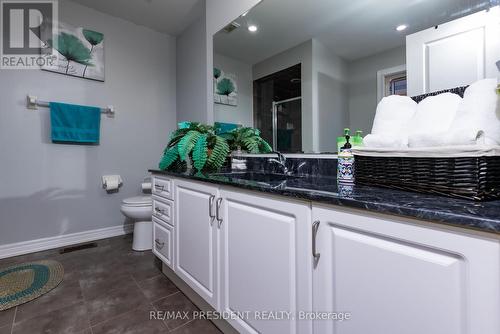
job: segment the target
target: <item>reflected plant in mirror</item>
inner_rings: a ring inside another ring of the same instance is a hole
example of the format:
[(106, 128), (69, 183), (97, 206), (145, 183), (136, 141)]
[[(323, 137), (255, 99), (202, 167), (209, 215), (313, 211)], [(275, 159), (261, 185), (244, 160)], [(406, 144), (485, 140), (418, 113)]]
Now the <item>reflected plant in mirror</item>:
[[(359, 2), (348, 0), (312, 0), (305, 6), (302, 0), (268, 0), (260, 3), (214, 35), (214, 67), (235, 75), (238, 79), (238, 106), (214, 104), (214, 121), (238, 124), (259, 129), (262, 137), (276, 150), (287, 153), (303, 152), (308, 153), (337, 152), (336, 139), (347, 128), (367, 134), (372, 133), (373, 121), (379, 100), (389, 95), (407, 95), (411, 97), (448, 89), (470, 85), (477, 80), (498, 77), (495, 63), (498, 59), (500, 13), (498, 0), (456, 0), (384, 1), (370, 0)], [(230, 85), (223, 84), (219, 92), (229, 91)]]
[(221, 134), (221, 136), (229, 141), (231, 150), (236, 151), (242, 151), (246, 153), (251, 153), (255, 154), (264, 153), (268, 153), (272, 152), (272, 148), (260, 135), (260, 131), (257, 129), (247, 127), (243, 128), (238, 128), (226, 133)]

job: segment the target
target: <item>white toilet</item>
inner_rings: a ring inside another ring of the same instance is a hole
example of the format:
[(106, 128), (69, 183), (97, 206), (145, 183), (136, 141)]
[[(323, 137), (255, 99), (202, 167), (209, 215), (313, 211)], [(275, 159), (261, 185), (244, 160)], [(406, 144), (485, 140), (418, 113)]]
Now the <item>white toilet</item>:
[(150, 195), (148, 196), (142, 196), (127, 198), (122, 201), (121, 210), (122, 214), (135, 221), (134, 225), (133, 244), (132, 248), (136, 251), (152, 250), (152, 241), (153, 237), (152, 226), (152, 200)]

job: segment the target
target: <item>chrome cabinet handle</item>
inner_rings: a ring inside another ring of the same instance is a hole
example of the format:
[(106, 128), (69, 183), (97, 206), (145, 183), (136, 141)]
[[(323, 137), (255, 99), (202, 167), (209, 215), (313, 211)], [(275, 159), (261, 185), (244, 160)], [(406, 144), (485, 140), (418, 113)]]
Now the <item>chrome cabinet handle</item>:
[(320, 257), (320, 253), (317, 252), (316, 247), (316, 238), (318, 230), (320, 225), (320, 221), (315, 221), (312, 225), (312, 255), (314, 259), (316, 262), (318, 261)]
[(155, 207), (156, 214), (157, 212), (159, 215), (163, 215), (165, 211), (165, 210), (158, 208), (160, 207)]
[(212, 225), (214, 220), (216, 217), (213, 213), (213, 204), (215, 197), (215, 195), (210, 195), (209, 200), (209, 216), (211, 221), (211, 225)]
[(216, 218), (218, 222), (218, 227), (220, 228), (222, 224), (223, 220), (224, 219), (220, 218), (220, 207), (223, 199), (222, 198), (218, 198), (216, 202)]
[(155, 243), (157, 247), (157, 249), (161, 249), (160, 250), (164, 247), (165, 243), (166, 242), (160, 242), (160, 240), (159, 239), (155, 239)]

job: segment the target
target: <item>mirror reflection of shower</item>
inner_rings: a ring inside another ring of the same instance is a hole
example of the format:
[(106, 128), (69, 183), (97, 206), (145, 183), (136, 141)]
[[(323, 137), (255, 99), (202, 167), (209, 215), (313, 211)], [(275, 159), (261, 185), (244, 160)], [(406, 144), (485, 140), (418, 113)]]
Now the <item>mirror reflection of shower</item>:
[(273, 149), (281, 152), (292, 153), (302, 152), (302, 103), (301, 92), (302, 88), (301, 79), (301, 63), (258, 79), (254, 81), (254, 126), (262, 131), (262, 137), (272, 144)]

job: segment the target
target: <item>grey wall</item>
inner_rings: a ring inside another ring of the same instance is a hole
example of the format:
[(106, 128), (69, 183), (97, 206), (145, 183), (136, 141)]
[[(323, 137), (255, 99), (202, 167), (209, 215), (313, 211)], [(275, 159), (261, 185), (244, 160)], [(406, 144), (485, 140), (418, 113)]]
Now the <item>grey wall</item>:
[(238, 89), (238, 106), (231, 106), (220, 104), (214, 104), (214, 117), (215, 121), (241, 124), (245, 126), (252, 127), (253, 125), (253, 91), (252, 66), (243, 62), (218, 54), (214, 54), (214, 66), (222, 70), (226, 73), (230, 73), (236, 75), (236, 82)]
[[(120, 212), (121, 199), (140, 194), (140, 183), (147, 173), (147, 169), (156, 166), (169, 134), (175, 125), (175, 39), (125, 21), (67, 1), (60, 1), (59, 17), (61, 21), (76, 26), (84, 26), (105, 33), (106, 83), (101, 83), (38, 70), (0, 70), (0, 244), (4, 244), (120, 225), (125, 222)], [(111, 104), (116, 107), (116, 119), (109, 119), (103, 116), (101, 126), (101, 142), (99, 146), (59, 145), (50, 143), (49, 109), (43, 108), (36, 111), (26, 109), (25, 102), (28, 92), (44, 100), (101, 106)], [(118, 193), (107, 195), (101, 187), (100, 175), (117, 173), (123, 177), (124, 185)]]
[(313, 133), (311, 130), (313, 126), (313, 76), (312, 78), (313, 71), (312, 67), (313, 62), (312, 57), (312, 39), (269, 58), (263, 61), (253, 65), (253, 79), (255, 80), (298, 64), (301, 63), (302, 91), (302, 147), (305, 152), (313, 152)]
[(350, 80), (349, 87), (349, 116), (350, 128), (354, 131), (358, 129), (364, 131), (364, 134), (370, 134), (377, 104), (377, 71), (405, 64), (406, 62), (405, 47), (401, 46), (375, 55), (350, 62), (348, 68)]
[(211, 123), (211, 119), (207, 113), (207, 91), (205, 74), (206, 74), (208, 65), (206, 55), (207, 42), (206, 35), (206, 21), (203, 14), (199, 19), (187, 28), (181, 35), (177, 37), (177, 102), (177, 119), (180, 121), (194, 121), (206, 123)]
[(336, 137), (342, 135), (343, 129), (349, 125), (348, 104), (348, 86), (347, 63), (341, 58), (332, 53), (326, 46), (317, 40), (313, 38), (313, 108), (316, 122), (313, 129), (315, 143), (314, 147), (316, 152), (337, 152)]

